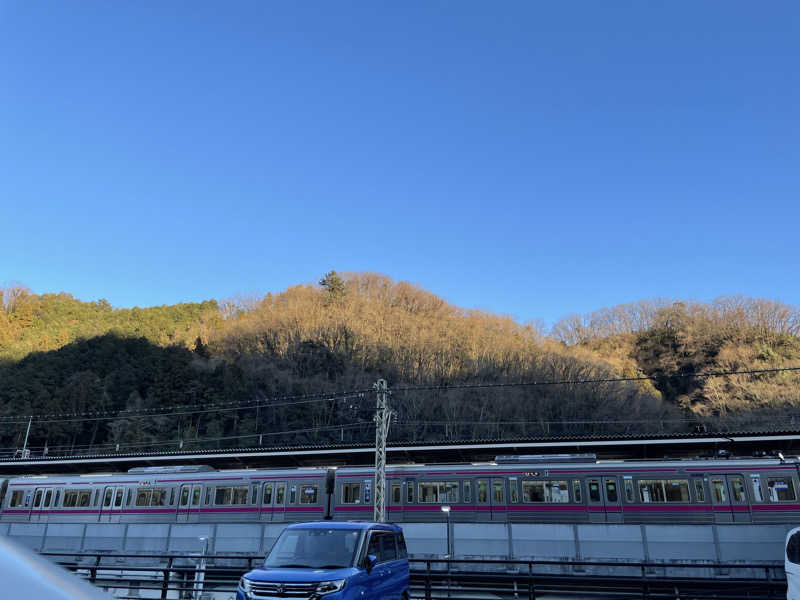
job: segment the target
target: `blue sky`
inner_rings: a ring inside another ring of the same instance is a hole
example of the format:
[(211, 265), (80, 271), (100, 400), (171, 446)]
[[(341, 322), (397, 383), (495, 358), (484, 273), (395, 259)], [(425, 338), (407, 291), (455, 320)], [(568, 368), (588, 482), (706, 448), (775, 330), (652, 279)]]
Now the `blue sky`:
[(761, 3), (732, 1), (674, 2), (270, 2), (144, 2), (0, 0), (0, 282), (21, 281), (37, 292), (66, 290), (83, 299), (107, 298), (114, 306), (144, 306), (271, 291), (316, 280), (329, 269), (378, 272), (418, 283), (456, 304), (552, 322), (561, 316), (648, 297), (712, 298), (737, 292), (800, 304), (800, 34), (800, 5), (796, 0)]

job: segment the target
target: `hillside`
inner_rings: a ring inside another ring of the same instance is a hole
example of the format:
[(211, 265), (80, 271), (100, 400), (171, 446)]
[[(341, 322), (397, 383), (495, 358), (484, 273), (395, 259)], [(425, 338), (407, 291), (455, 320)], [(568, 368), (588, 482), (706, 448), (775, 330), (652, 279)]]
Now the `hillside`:
[[(213, 301), (140, 309), (115, 309), (106, 302), (82, 302), (65, 293), (36, 295), (19, 286), (3, 290), (0, 325), (0, 446), (20, 447), (28, 414), (53, 415), (33, 422), (30, 445), (57, 451), (83, 447), (224, 446), (330, 441), (368, 441), (373, 435), (370, 420), (374, 397), (368, 393), (335, 400), (275, 398), (368, 389), (381, 376), (394, 388), (530, 381), (568, 381), (770, 367), (800, 364), (800, 320), (797, 309), (774, 302), (734, 298), (711, 303), (648, 301), (563, 319), (547, 334), (507, 317), (457, 307), (416, 286), (371, 273), (329, 274), (317, 285), (302, 285), (249, 301)], [(798, 374), (764, 376), (659, 378), (652, 382), (397, 391), (391, 400), (399, 415), (391, 433), (395, 439), (432, 439), (688, 430), (702, 421), (717, 426), (764, 423), (798, 405)]]

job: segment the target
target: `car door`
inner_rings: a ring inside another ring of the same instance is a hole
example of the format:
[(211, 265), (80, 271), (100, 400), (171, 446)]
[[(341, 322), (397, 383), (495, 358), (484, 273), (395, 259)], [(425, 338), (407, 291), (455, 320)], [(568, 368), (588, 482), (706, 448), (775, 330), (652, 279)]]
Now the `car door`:
[(402, 531), (394, 533), (396, 549), (397, 553), (396, 560), (392, 563), (390, 579), (391, 577), (390, 586), (392, 592), (397, 598), (401, 598), (404, 591), (408, 590), (409, 586), (409, 582), (410, 572), (406, 545)]
[(391, 532), (380, 530), (374, 530), (369, 532), (369, 537), (366, 548), (367, 548), (365, 556), (375, 556), (377, 560), (376, 564), (373, 569), (369, 572), (365, 580), (365, 600), (387, 600), (394, 599), (390, 592), (391, 576), (391, 565), (386, 562), (386, 554), (389, 544), (384, 539), (391, 536), (393, 544), (393, 536)]
[(800, 600), (800, 528), (795, 528), (788, 532), (785, 541), (785, 572), (787, 580), (787, 600)]

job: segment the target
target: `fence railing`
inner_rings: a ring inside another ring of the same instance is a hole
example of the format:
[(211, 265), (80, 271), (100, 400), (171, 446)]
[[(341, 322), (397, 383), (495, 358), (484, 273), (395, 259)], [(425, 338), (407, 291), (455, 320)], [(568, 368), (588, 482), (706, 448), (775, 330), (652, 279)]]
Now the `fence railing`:
[[(582, 598), (696, 599), (745, 598), (749, 600), (775, 600), (786, 596), (786, 583), (782, 563), (667, 563), (607, 561), (499, 560), (426, 558), (410, 559), (412, 599), (439, 600), (535, 600), (547, 594), (556, 594)], [(79, 554), (46, 552), (42, 554), (82, 576), (91, 583), (114, 592), (115, 597), (122, 599), (159, 598), (163, 600), (198, 600), (235, 592), (240, 576), (263, 561), (263, 555), (138, 554), (86, 553)]]

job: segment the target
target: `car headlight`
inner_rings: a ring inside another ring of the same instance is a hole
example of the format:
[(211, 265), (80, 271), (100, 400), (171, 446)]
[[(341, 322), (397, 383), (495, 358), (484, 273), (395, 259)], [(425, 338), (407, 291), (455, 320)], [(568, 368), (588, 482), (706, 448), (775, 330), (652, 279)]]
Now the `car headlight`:
[(243, 577), (240, 578), (239, 584), (239, 588), (243, 590), (245, 592), (250, 592), (251, 590), (251, 581), (243, 576)]
[(338, 580), (333, 580), (321, 582), (318, 585), (316, 589), (316, 593), (322, 595), (331, 593), (336, 592), (341, 590), (345, 587), (346, 581), (345, 579), (340, 579)]

